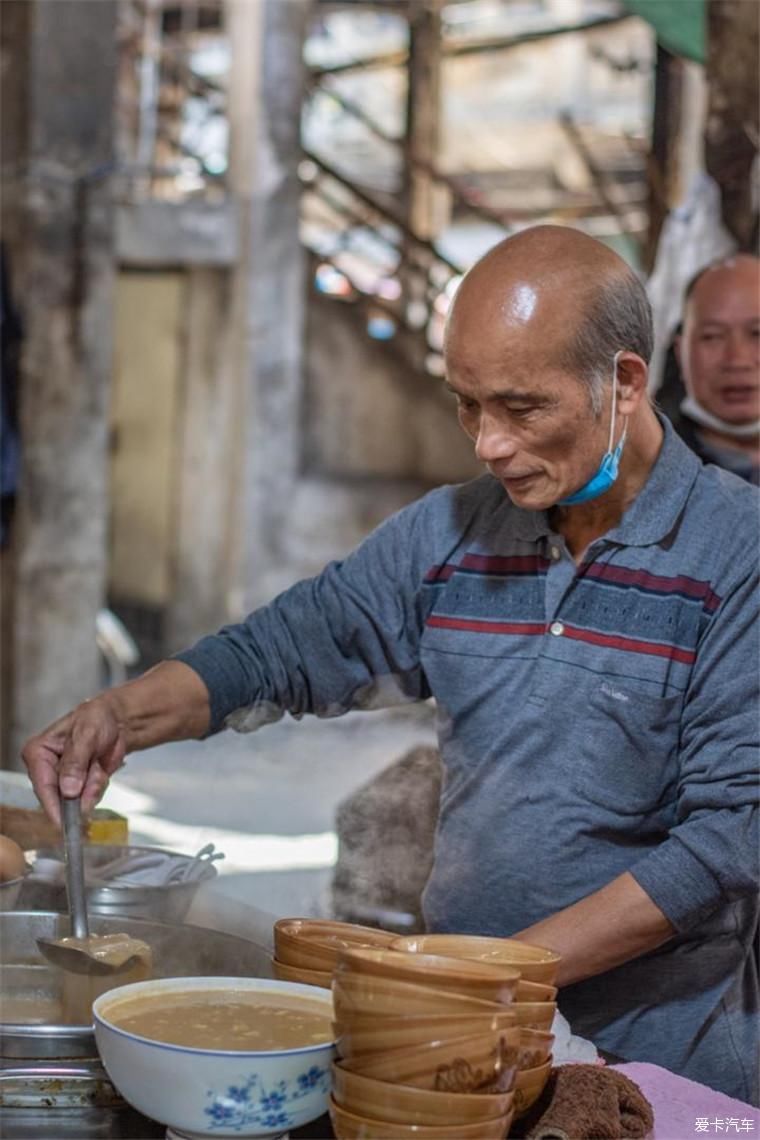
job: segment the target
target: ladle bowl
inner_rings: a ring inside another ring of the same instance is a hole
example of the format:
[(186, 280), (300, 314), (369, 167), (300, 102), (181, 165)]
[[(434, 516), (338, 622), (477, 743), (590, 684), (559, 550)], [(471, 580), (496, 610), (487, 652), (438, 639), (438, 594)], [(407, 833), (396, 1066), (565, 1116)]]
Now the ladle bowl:
[(81, 799), (77, 798), (61, 798), (61, 806), (66, 866), (66, 884), (72, 937), (58, 940), (41, 938), (36, 941), (40, 952), (52, 965), (69, 972), (81, 975), (100, 976), (126, 973), (145, 959), (140, 953), (130, 953), (128, 949), (120, 955), (108, 957), (107, 950), (114, 948), (112, 942), (105, 942), (102, 938), (90, 936), (85, 893), (81, 819)]

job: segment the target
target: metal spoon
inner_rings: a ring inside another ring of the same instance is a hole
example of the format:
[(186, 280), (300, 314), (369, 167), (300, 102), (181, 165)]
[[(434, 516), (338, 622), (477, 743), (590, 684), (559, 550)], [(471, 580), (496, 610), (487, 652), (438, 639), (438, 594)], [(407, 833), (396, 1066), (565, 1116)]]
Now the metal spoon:
[(139, 955), (131, 955), (125, 960), (113, 962), (96, 955), (99, 939), (90, 937), (87, 914), (81, 829), (81, 804), (78, 798), (61, 800), (67, 889), (71, 931), (78, 944), (62, 939), (37, 938), (37, 946), (44, 957), (55, 966), (73, 973), (89, 975), (104, 975), (121, 973), (135, 966), (140, 960)]

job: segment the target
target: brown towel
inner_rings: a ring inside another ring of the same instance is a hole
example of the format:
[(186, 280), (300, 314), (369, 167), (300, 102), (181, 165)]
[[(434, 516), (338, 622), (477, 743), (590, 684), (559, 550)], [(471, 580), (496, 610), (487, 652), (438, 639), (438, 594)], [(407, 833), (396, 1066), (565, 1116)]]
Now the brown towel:
[(652, 1107), (637, 1085), (623, 1074), (602, 1066), (574, 1063), (554, 1068), (541, 1097), (526, 1116), (516, 1122), (510, 1136), (520, 1135), (529, 1140), (641, 1140), (652, 1131), (654, 1123)]

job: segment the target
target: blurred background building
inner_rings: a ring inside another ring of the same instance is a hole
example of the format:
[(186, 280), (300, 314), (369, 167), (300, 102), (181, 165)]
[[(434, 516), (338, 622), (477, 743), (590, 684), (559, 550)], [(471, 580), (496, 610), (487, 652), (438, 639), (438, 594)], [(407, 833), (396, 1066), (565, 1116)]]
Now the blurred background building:
[(102, 662), (95, 635), (97, 615), (107, 604), (135, 636), (145, 665), (251, 608), (348, 549), (391, 511), (438, 483), (466, 479), (478, 471), (442, 383), (441, 338), (447, 306), (463, 271), (493, 243), (518, 228), (545, 221), (576, 226), (614, 246), (645, 276), (654, 269), (662, 226), (702, 186), (713, 188), (721, 230), (737, 248), (757, 242), (758, 5), (737, 0), (104, 0), (3, 0), (0, 11), (3, 140), (2, 171), (4, 455), (11, 469), (4, 500), (2, 563), (2, 766), (14, 767), (21, 740), (100, 686)]

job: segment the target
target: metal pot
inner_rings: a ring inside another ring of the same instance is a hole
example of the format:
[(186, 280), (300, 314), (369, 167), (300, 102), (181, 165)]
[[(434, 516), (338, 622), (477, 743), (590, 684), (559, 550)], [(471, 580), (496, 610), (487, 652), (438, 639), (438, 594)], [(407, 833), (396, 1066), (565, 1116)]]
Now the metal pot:
[[(138, 885), (90, 886), (87, 890), (88, 913), (106, 916), (127, 916), (134, 918), (154, 919), (164, 923), (182, 922), (190, 907), (199, 884), (213, 878), (218, 872), (211, 862), (206, 862), (200, 875), (189, 882), (177, 882), (161, 886)], [(64, 883), (51, 883), (35, 878), (33, 867), (31, 876), (24, 882), (19, 905), (31, 910), (67, 910), (67, 905)], [(84, 847), (85, 877), (89, 871), (97, 876), (98, 868), (122, 856), (152, 853), (160, 849), (143, 846), (93, 844)], [(42, 849), (35, 853), (36, 859), (51, 859), (63, 862), (63, 849)], [(193, 861), (193, 857), (170, 852), (176, 861), (186, 860), (188, 867)]]

